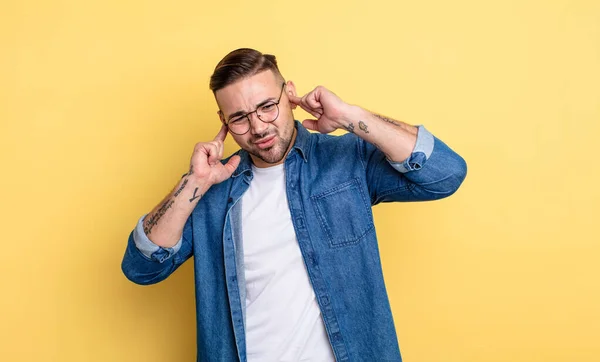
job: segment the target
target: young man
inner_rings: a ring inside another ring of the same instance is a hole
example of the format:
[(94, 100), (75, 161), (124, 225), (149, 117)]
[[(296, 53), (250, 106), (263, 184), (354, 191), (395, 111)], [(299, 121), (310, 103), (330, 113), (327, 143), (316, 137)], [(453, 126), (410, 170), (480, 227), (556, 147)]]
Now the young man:
[[(217, 66), (209, 84), (218, 104), (222, 128), (213, 141), (197, 143), (191, 158), (190, 169), (162, 202), (140, 220), (130, 236), (122, 265), (123, 272), (133, 283), (146, 284), (161, 282), (193, 254), (195, 275), (198, 361), (401, 361), (395, 329), (383, 278), (371, 207), (379, 202), (435, 200), (448, 196), (456, 191), (466, 175), (466, 165), (463, 159), (425, 129), (377, 115), (343, 101), (327, 89), (318, 87), (302, 97), (297, 96), (294, 82), (284, 80), (278, 69), (275, 57), (250, 49), (239, 49), (230, 53)], [(223, 143), (228, 131), (242, 150), (223, 161)], [(315, 118), (296, 123), (292, 110), (299, 106)], [(326, 134), (341, 128), (349, 132), (341, 137)], [(310, 134), (306, 128), (320, 132)]]

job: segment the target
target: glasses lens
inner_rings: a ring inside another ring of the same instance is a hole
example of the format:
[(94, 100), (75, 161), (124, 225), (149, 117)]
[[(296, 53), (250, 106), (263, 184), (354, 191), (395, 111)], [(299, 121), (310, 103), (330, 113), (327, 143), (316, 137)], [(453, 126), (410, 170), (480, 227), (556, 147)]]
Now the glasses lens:
[(260, 120), (264, 122), (272, 122), (276, 120), (278, 116), (279, 111), (278, 106), (276, 103), (269, 103), (262, 106), (258, 109), (257, 110), (257, 114)]
[(228, 127), (231, 132), (239, 135), (244, 134), (249, 130), (249, 122), (248, 117), (244, 116), (233, 120), (229, 122)]

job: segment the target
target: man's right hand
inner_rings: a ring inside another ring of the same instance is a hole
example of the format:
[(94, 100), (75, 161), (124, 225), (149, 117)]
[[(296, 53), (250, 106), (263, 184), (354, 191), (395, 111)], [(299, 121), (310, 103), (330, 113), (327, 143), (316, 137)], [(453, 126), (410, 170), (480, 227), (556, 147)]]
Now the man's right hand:
[(194, 177), (199, 183), (204, 185), (205, 191), (209, 189), (212, 185), (220, 183), (231, 177), (233, 173), (238, 166), (241, 158), (238, 155), (232, 156), (226, 164), (220, 163), (223, 157), (224, 147), (224, 141), (227, 135), (227, 126), (223, 125), (213, 141), (196, 143), (190, 164), (190, 171), (188, 175)]
[(224, 143), (227, 133), (227, 128), (224, 124), (213, 141), (196, 144), (191, 160), (190, 172), (184, 174), (174, 189), (145, 217), (143, 225), (145, 233), (152, 242), (159, 246), (166, 247), (173, 247), (181, 237), (184, 225), (186, 221), (201, 198), (212, 185), (222, 182), (231, 176), (240, 163), (239, 155), (232, 156), (226, 164), (221, 164), (224, 148)]

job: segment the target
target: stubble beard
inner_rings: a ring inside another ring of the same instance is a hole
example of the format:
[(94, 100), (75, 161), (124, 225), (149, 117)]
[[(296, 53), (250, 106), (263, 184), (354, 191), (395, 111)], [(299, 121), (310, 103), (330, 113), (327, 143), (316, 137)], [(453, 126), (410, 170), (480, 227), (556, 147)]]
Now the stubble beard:
[[(272, 146), (265, 149), (261, 149), (253, 145), (252, 150), (249, 150), (249, 153), (260, 159), (265, 162), (270, 164), (274, 164), (280, 162), (286, 154), (286, 152), (289, 148), (292, 139), (293, 137), (294, 131), (293, 128), (287, 139), (281, 138), (277, 131), (275, 132), (276, 136), (276, 143)], [(269, 135), (262, 135), (256, 139), (264, 138)]]

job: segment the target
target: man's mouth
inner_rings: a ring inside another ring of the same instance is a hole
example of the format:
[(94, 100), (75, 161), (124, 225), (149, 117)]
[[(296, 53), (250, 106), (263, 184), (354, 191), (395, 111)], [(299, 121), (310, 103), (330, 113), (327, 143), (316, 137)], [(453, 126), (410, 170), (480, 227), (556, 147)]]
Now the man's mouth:
[(261, 149), (265, 149), (270, 147), (274, 145), (276, 139), (276, 135), (271, 135), (254, 142), (254, 143), (257, 147)]

